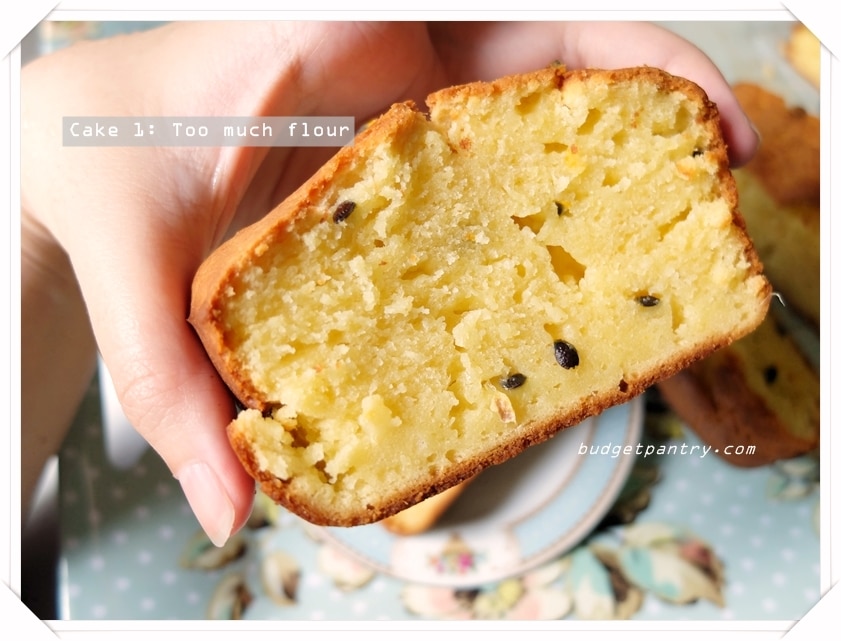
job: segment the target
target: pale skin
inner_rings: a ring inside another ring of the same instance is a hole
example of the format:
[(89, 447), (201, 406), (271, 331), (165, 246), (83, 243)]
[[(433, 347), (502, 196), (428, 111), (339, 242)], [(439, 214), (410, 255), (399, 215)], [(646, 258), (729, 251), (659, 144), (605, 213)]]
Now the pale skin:
[(187, 321), (191, 280), (200, 262), (234, 231), (264, 215), (324, 162), (332, 150), (305, 148), (62, 148), (61, 116), (260, 115), (352, 115), (360, 124), (399, 100), (413, 99), (422, 106), (426, 94), (443, 86), (535, 69), (560, 60), (570, 68), (650, 65), (696, 81), (718, 105), (733, 166), (745, 163), (759, 142), (722, 76), (705, 55), (675, 35), (645, 23), (321, 23), (213, 22), (173, 24), (144, 33), (78, 45), (29, 64), (22, 72), (21, 196), (22, 200), (22, 487), (24, 512), (44, 462), (57, 451), (95, 369), (97, 349), (107, 363), (126, 415), (178, 478), (196, 517), (217, 546), (243, 525), (251, 508), (255, 487), (232, 452), (224, 432), (235, 411), (231, 399)]

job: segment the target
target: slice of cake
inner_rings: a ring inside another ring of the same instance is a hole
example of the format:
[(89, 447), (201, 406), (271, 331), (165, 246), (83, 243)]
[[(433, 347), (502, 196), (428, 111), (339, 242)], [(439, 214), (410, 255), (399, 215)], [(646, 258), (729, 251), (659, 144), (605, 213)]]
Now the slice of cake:
[(246, 408), (227, 430), (233, 447), (266, 494), (312, 523), (349, 526), (381, 520), (471, 477), (570, 426), (642, 392), (648, 386), (753, 330), (765, 316), (771, 293), (739, 214), (717, 110), (698, 86), (652, 68), (571, 71), (551, 69), (447, 89), (428, 97), (429, 117), (408, 103), (394, 105), (263, 220), (244, 230), (208, 258), (194, 278), (191, 320), (224, 381)]
[(742, 83), (734, 86), (734, 92), (743, 108), (758, 130), (762, 141), (755, 157), (745, 166), (733, 172), (738, 186), (741, 211), (766, 273), (775, 290), (781, 294), (787, 306), (794, 308), (817, 329), (820, 318), (820, 123), (818, 118), (795, 106), (788, 106), (782, 97), (755, 84)]

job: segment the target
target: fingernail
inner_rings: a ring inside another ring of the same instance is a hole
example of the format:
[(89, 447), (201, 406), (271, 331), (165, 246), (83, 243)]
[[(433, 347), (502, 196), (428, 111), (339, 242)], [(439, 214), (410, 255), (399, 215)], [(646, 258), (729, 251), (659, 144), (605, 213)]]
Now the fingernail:
[(234, 522), (234, 508), (221, 482), (210, 466), (203, 462), (197, 462), (189, 465), (180, 471), (176, 477), (179, 481), (191, 508), (203, 529), (216, 547), (222, 547), (230, 536)]
[(748, 123), (751, 128), (755, 134), (757, 139), (758, 144), (761, 144), (762, 140), (762, 136), (760, 131), (753, 121), (749, 118), (748, 119)]

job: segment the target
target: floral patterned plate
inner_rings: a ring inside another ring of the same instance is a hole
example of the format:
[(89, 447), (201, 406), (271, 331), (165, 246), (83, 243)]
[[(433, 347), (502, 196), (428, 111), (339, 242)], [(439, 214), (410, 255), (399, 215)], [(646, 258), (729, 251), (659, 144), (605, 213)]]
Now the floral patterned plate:
[(469, 485), (436, 526), (422, 534), (407, 536), (393, 534), (379, 524), (350, 528), (321, 528), (317, 534), (380, 572), (413, 582), (453, 587), (471, 587), (526, 571), (570, 549), (592, 530), (612, 506), (632, 468), (642, 429), (643, 404), (639, 398), (605, 412), (559, 434), (545, 443), (532, 447), (505, 464), (486, 470)]

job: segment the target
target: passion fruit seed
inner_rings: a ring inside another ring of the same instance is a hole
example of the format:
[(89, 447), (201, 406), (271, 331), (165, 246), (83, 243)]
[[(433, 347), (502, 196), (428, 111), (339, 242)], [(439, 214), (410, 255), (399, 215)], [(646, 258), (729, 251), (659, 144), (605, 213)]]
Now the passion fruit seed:
[(578, 366), (580, 361), (578, 353), (575, 347), (571, 344), (563, 340), (558, 340), (554, 342), (554, 353), (556, 361), (563, 367), (566, 369), (572, 369)]
[(334, 223), (339, 223), (347, 219), (354, 210), (356, 206), (355, 202), (347, 200), (338, 205), (333, 214), (333, 219)]
[(499, 384), (505, 389), (515, 389), (521, 386), (525, 383), (527, 377), (520, 373), (514, 373), (510, 375), (501, 379)]
[(658, 297), (651, 295), (641, 295), (636, 298), (636, 302), (645, 307), (652, 307), (658, 305), (660, 301)]

